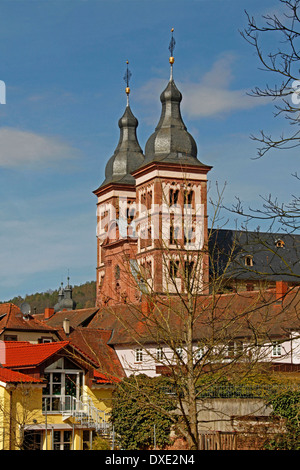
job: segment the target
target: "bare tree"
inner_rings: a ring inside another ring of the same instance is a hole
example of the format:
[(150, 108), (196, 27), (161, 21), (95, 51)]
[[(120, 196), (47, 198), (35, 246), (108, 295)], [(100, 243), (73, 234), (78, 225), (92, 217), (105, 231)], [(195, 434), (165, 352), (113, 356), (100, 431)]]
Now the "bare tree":
[(259, 136), (251, 136), (254, 140), (259, 142), (261, 146), (258, 150), (258, 157), (262, 156), (272, 149), (280, 149), (285, 150), (298, 147), (300, 143), (299, 114), (300, 95), (299, 66), (300, 55), (299, 50), (300, 22), (299, 0), (279, 0), (283, 7), (283, 11), (276, 14), (262, 16), (262, 24), (258, 23), (255, 18), (246, 12), (248, 23), (247, 28), (240, 34), (254, 47), (263, 70), (269, 72), (275, 79), (274, 85), (267, 84), (265, 88), (255, 87), (252, 91), (252, 96), (257, 97), (269, 98), (275, 102), (275, 116), (283, 116), (292, 127), (292, 132), (287, 135), (283, 132), (276, 139), (262, 130)]
[[(169, 238), (160, 238), (160, 249), (164, 287), (163, 292), (156, 292), (152, 271), (144, 263), (134, 263), (134, 268), (131, 260), (120, 261), (121, 271), (129, 279), (128, 272), (132, 273), (131, 279), (140, 293), (140, 303), (123, 302), (110, 307), (108, 302), (101, 312), (101, 327), (114, 326), (113, 339), (116, 345), (125, 344), (139, 355), (125, 365), (126, 373), (135, 375), (147, 371), (151, 374), (161, 373), (169, 376), (180, 419), (172, 411), (163, 409), (153, 400), (151, 393), (146, 395), (142, 389), (140, 395), (141, 407), (148, 407), (166, 414), (172, 419), (179, 433), (185, 437), (190, 449), (199, 449), (201, 416), (207, 405), (205, 400), (211, 391), (227, 380), (236, 387), (267, 369), (270, 363), (270, 351), (273, 347), (275, 331), (281, 331), (280, 341), (284, 342), (287, 337), (283, 335), (286, 322), (295, 311), (289, 307), (295, 301), (293, 295), (285, 305), (278, 305), (274, 293), (268, 290), (268, 285), (262, 282), (259, 291), (228, 293), (227, 288), (236, 273), (232, 268), (235, 255), (235, 242), (224, 254), (216, 243), (210, 244), (219, 228), (211, 227), (200, 249), (187, 242), (187, 232), (191, 241), (196, 232), (186, 227), (185, 233), (174, 235), (177, 221), (171, 218), (169, 225)], [(281, 323), (285, 311), (285, 324)]]

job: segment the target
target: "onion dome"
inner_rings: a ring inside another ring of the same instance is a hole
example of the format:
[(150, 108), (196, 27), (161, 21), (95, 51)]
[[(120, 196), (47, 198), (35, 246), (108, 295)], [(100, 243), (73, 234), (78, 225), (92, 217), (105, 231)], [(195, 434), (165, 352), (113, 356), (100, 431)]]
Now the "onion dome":
[(124, 79), (127, 83), (126, 89), (127, 99), (127, 105), (124, 114), (119, 120), (118, 124), (120, 129), (120, 135), (119, 142), (112, 157), (108, 161), (105, 170), (105, 179), (101, 186), (102, 187), (110, 183), (135, 184), (135, 180), (131, 174), (136, 169), (144, 163), (144, 155), (138, 141), (136, 132), (138, 125), (138, 121), (132, 112), (129, 103), (129, 95), (130, 91), (129, 84), (129, 78), (131, 74), (127, 66), (127, 70)]
[(160, 97), (162, 108), (161, 116), (158, 124), (154, 132), (147, 141), (145, 149), (145, 164), (151, 161), (162, 161), (172, 163), (182, 163), (197, 164), (197, 146), (195, 140), (187, 130), (181, 115), (180, 104), (183, 96), (176, 86), (174, 80), (171, 78), (166, 88), (162, 93)]
[(72, 294), (72, 287), (69, 283), (69, 276), (68, 278), (68, 285), (63, 290), (62, 284), (59, 292), (58, 299), (58, 303), (54, 306), (54, 310), (55, 312), (65, 310), (74, 310), (76, 307), (76, 303), (74, 299), (73, 301)]
[(161, 94), (160, 98), (162, 105), (162, 109), (160, 119), (154, 133), (149, 137), (145, 147), (145, 160), (143, 166), (151, 162), (158, 161), (168, 163), (188, 164), (197, 165), (203, 165), (197, 158), (197, 146), (195, 140), (187, 130), (182, 118), (180, 106), (182, 99), (182, 94), (178, 89), (173, 79), (173, 67), (174, 61), (173, 52), (175, 45), (175, 41), (173, 37), (173, 28), (172, 31), (172, 37), (169, 48), (171, 53), (169, 60), (171, 68), (170, 79), (165, 89)]

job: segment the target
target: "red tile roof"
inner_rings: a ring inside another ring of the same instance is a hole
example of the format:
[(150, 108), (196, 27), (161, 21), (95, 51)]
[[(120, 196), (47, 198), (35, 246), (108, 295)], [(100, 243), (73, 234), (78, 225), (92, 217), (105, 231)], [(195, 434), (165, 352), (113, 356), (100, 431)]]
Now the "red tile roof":
[(92, 319), (99, 309), (100, 308), (95, 307), (89, 308), (73, 310), (63, 311), (59, 311), (53, 314), (49, 319), (45, 319), (45, 324), (54, 327), (58, 327), (62, 325), (65, 318), (68, 318), (70, 322), (70, 326), (73, 328), (80, 326), (85, 326)]
[(25, 319), (19, 307), (11, 303), (0, 304), (0, 332), (8, 329), (11, 330), (18, 330), (35, 331), (50, 332), (55, 333), (57, 329), (35, 318), (34, 316), (30, 315)]
[(107, 377), (107, 378), (124, 377), (125, 374), (116, 352), (112, 347), (107, 344), (112, 334), (111, 330), (104, 330), (100, 328), (81, 327), (77, 327), (66, 337), (63, 333), (63, 331), (60, 331), (61, 339), (69, 339), (70, 344), (80, 351), (92, 360), (98, 364), (97, 371)]
[(108, 376), (99, 372), (100, 371), (95, 370), (94, 372), (94, 376), (96, 383), (101, 384), (106, 384), (117, 383), (121, 381), (121, 379), (112, 376)]
[(8, 368), (20, 368), (25, 367), (36, 366), (40, 364), (67, 346), (69, 343), (68, 341), (34, 344), (23, 342), (19, 342), (4, 342), (5, 346), (5, 362), (4, 366)]
[[(225, 335), (225, 326), (229, 336), (252, 337), (254, 330), (267, 337), (285, 337), (291, 329), (300, 329), (299, 309), (300, 303), (300, 288), (293, 288), (287, 293), (282, 301), (278, 303), (275, 291), (267, 290), (214, 295), (199, 296), (195, 304), (193, 337), (195, 341), (208, 337), (211, 332), (212, 328), (218, 329), (219, 333)], [(187, 311), (183, 301), (177, 298), (166, 298), (160, 297), (149, 312), (143, 312), (141, 305), (133, 305), (127, 304), (103, 308), (96, 315), (87, 328), (102, 328), (111, 330), (112, 334), (107, 343), (111, 346), (142, 343), (147, 344), (168, 341), (170, 337), (179, 341), (184, 337), (186, 325)]]
[(2, 368), (0, 366), (0, 382), (9, 383), (43, 383), (43, 380), (34, 378), (19, 372), (8, 369)]

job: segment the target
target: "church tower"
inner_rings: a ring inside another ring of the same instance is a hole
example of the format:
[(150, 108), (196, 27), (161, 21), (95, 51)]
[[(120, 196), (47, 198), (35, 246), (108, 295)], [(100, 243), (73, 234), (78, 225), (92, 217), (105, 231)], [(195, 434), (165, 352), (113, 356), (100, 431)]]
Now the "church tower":
[(207, 174), (211, 168), (197, 160), (197, 146), (194, 139), (188, 131), (182, 119), (180, 106), (182, 96), (173, 79), (174, 50), (175, 42), (172, 28), (172, 36), (169, 48), (170, 52), (170, 79), (160, 98), (162, 106), (161, 114), (157, 127), (146, 143), (144, 161), (132, 174), (136, 181), (136, 206), (137, 262), (148, 292), (171, 294), (188, 291), (192, 283), (197, 292), (207, 293), (208, 285), (208, 256), (206, 251), (207, 237)]
[(130, 73), (127, 61), (127, 68), (124, 78), (126, 85), (127, 104), (123, 116), (119, 119), (120, 136), (119, 141), (114, 153), (107, 163), (105, 171), (105, 179), (98, 189), (93, 192), (97, 197), (97, 287), (96, 306), (107, 304), (111, 305), (122, 302), (135, 302), (137, 294), (130, 270), (131, 260), (135, 259), (137, 242), (134, 231), (133, 220), (135, 216), (135, 205), (136, 195), (135, 180), (131, 173), (143, 164), (144, 156), (138, 141), (136, 132), (138, 123), (130, 108), (129, 99), (130, 90), (129, 85)]

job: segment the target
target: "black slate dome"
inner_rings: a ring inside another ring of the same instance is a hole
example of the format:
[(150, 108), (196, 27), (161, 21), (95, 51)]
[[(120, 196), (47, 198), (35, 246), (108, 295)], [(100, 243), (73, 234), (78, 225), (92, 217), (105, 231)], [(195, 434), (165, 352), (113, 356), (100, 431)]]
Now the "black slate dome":
[(65, 310), (63, 309), (70, 310), (75, 310), (76, 306), (76, 303), (74, 299), (73, 301), (72, 294), (72, 287), (69, 283), (69, 276), (68, 278), (68, 285), (67, 285), (64, 290), (62, 282), (58, 294), (58, 301), (56, 305), (55, 303), (54, 310), (55, 312)]
[(144, 163), (144, 155), (138, 141), (136, 131), (138, 125), (138, 121), (131, 111), (129, 104), (127, 104), (124, 114), (119, 120), (120, 136), (119, 142), (112, 157), (108, 161), (105, 170), (105, 179), (101, 186), (105, 186), (106, 184), (118, 182), (124, 184), (135, 184), (135, 180), (131, 174), (136, 169)]
[(197, 158), (197, 145), (192, 135), (188, 132), (181, 115), (180, 104), (182, 100), (182, 95), (171, 76), (169, 83), (165, 89), (161, 94), (160, 98), (162, 105), (162, 109), (160, 119), (154, 133), (149, 137), (145, 147), (145, 160), (143, 166), (153, 161), (160, 161), (168, 163), (188, 164), (197, 165), (203, 165)]

